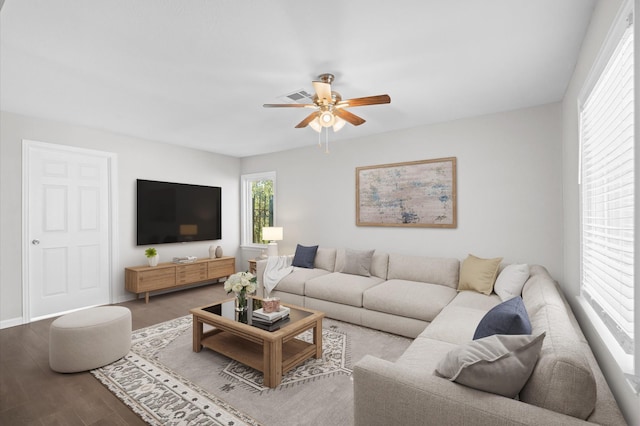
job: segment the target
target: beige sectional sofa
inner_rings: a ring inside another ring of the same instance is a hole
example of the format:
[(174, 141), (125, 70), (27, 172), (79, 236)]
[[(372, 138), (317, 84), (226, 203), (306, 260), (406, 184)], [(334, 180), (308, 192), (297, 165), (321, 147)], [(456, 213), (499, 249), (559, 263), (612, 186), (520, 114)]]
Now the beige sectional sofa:
[[(441, 377), (439, 364), (457, 350), (464, 350), (473, 343), (474, 332), (487, 312), (503, 302), (496, 293), (485, 294), (475, 291), (458, 291), (461, 263), (459, 259), (398, 255), (376, 251), (372, 257), (368, 276), (344, 273), (348, 250), (319, 247), (312, 268), (296, 268), (282, 279), (271, 293), (283, 301), (323, 311), (328, 317), (413, 338), (413, 343), (395, 363), (367, 356), (354, 365), (354, 425), (435, 425), (590, 424), (622, 425), (626, 424), (571, 310), (557, 284), (543, 266), (530, 266), (530, 275), (522, 290), (522, 299), (531, 324), (532, 336), (545, 333), (534, 370), (515, 399), (460, 384), (456, 381)], [(498, 383), (511, 378), (507, 373), (493, 373), (484, 379)], [(261, 284), (267, 261), (257, 262), (258, 279)]]

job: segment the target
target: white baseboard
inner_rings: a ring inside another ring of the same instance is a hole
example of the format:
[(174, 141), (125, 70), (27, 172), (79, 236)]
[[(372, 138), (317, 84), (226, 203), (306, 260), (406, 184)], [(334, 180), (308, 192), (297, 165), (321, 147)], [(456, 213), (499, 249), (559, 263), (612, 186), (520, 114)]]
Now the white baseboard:
[(19, 318), (16, 318), (5, 320), (0, 321), (0, 329), (3, 329), (12, 327), (20, 325), (23, 325), (23, 320), (21, 317), (17, 317)]

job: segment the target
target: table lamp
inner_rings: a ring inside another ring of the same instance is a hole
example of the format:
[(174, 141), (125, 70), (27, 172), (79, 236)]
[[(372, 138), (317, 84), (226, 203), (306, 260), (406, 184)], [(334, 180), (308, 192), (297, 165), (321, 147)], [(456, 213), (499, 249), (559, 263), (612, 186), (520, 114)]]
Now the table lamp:
[(278, 256), (278, 250), (277, 241), (283, 240), (283, 227), (262, 227), (262, 239), (265, 240), (270, 241), (267, 246), (267, 256)]

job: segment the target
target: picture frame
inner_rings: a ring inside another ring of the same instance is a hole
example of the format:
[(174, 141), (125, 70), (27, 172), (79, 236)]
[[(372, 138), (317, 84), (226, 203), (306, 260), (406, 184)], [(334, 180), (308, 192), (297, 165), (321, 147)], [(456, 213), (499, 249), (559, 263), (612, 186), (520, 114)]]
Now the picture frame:
[(457, 228), (456, 157), (443, 158), (360, 167), (356, 167), (356, 226), (362, 226)]

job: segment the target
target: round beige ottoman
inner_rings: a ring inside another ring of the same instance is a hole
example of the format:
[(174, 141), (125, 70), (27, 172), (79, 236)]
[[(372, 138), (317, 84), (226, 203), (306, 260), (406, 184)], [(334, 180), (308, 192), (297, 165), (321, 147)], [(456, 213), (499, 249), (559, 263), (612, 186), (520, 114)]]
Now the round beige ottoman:
[(64, 315), (53, 321), (50, 328), (49, 351), (49, 362), (52, 370), (63, 373), (86, 371), (106, 365), (119, 359), (127, 354), (131, 345), (131, 313), (128, 308), (117, 306), (102, 306), (79, 311)]

